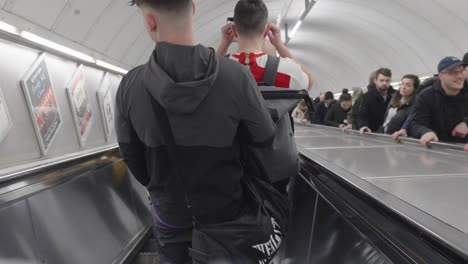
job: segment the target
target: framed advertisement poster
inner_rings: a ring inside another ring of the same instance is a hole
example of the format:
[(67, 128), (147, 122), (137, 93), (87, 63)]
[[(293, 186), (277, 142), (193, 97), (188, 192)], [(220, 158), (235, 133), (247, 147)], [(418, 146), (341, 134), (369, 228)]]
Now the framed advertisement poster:
[(85, 146), (87, 137), (94, 120), (90, 102), (85, 88), (85, 81), (84, 76), (83, 69), (82, 65), (80, 65), (67, 85), (66, 88), (67, 93), (78, 137), (81, 147)]
[(97, 93), (98, 100), (102, 116), (103, 124), (107, 141), (109, 141), (114, 128), (114, 98), (112, 94), (111, 89), (109, 84), (108, 73), (105, 74), (98, 90)]
[(56, 101), (56, 97), (49, 73), (46, 65), (45, 54), (42, 54), (34, 63), (21, 80), (21, 84), (25, 95), (33, 122), (33, 123), (42, 153), (45, 155), (49, 149), (56, 136), (58, 131), (62, 124), (62, 121), (59, 109)]
[(0, 92), (0, 143), (1, 143), (8, 133), (10, 129), (12, 124), (11, 121), (8, 111), (5, 99), (3, 95), (1, 89)]

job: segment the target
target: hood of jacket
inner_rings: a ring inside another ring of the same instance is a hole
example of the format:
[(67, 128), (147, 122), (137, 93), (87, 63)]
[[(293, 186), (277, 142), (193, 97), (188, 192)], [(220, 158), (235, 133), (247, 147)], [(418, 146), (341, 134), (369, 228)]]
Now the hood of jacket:
[(194, 46), (184, 46), (162, 42), (157, 44), (148, 63), (147, 63), (143, 81), (146, 88), (150, 93), (168, 112), (184, 114), (193, 113), (208, 95), (213, 87), (218, 75), (218, 59), (214, 50), (200, 45)]
[(468, 85), (465, 84), (463, 88), (461, 89), (460, 93), (456, 96), (448, 96), (443, 88), (440, 80), (437, 80), (432, 87), (436, 92), (438, 94), (448, 102), (454, 103), (458, 102), (463, 105), (465, 102), (466, 98), (468, 94)]

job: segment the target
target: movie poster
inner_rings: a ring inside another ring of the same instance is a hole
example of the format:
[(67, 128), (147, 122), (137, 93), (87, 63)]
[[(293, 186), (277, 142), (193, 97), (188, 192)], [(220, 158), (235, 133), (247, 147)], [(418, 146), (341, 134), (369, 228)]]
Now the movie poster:
[(33, 123), (43, 155), (45, 155), (50, 147), (62, 123), (62, 122), (54, 91), (46, 63), (45, 56), (43, 53), (37, 60), (21, 80), (21, 82), (33, 121)]
[(93, 116), (89, 99), (86, 91), (85, 84), (83, 69), (81, 64), (68, 84), (66, 88), (73, 116), (74, 121), (78, 136), (81, 147), (85, 146), (88, 133), (93, 122)]
[(114, 98), (112, 94), (111, 89), (109, 84), (108, 73), (106, 73), (97, 92), (97, 95), (100, 106), (104, 128), (105, 130), (106, 140), (109, 141), (114, 127)]
[(7, 107), (5, 99), (0, 89), (0, 143), (1, 143), (8, 133), (11, 127), (11, 121), (9, 116)]

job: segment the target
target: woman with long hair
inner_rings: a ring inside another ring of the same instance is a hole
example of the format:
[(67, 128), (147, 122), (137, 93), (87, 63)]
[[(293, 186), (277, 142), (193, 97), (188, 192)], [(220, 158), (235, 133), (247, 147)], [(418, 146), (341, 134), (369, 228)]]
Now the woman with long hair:
[(401, 129), (410, 113), (415, 100), (416, 89), (417, 89), (420, 83), (419, 77), (415, 75), (411, 74), (406, 74), (401, 80), (400, 88), (398, 92), (394, 95), (389, 105), (389, 107), (386, 113), (383, 129), (386, 134), (393, 134)]

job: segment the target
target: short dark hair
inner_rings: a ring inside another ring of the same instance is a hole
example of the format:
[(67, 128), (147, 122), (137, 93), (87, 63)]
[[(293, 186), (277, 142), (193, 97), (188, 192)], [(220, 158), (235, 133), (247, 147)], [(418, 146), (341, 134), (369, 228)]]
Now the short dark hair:
[(341, 102), (348, 101), (352, 101), (352, 96), (348, 93), (344, 93), (340, 96), (339, 101)]
[(167, 12), (176, 13), (180, 13), (187, 10), (191, 5), (192, 4), (192, 0), (130, 0), (130, 5), (137, 5), (138, 7), (147, 6), (163, 11)]
[(467, 52), (464, 56), (462, 62), (463, 60), (463, 63), (468, 65), (468, 54)]
[(264, 32), (266, 25), (268, 21), (268, 10), (265, 4), (262, 0), (240, 0), (236, 5), (234, 12), (234, 22), (237, 30), (240, 34), (245, 35), (249, 35), (260, 34)]
[(375, 73), (375, 77), (373, 78), (377, 79), (379, 75), (382, 75), (388, 77), (392, 77), (392, 73), (390, 69), (386, 68), (382, 68), (378, 69)]
[(327, 91), (325, 94), (325, 100), (333, 100), (334, 98), (334, 96), (332, 92), (331, 91)]

